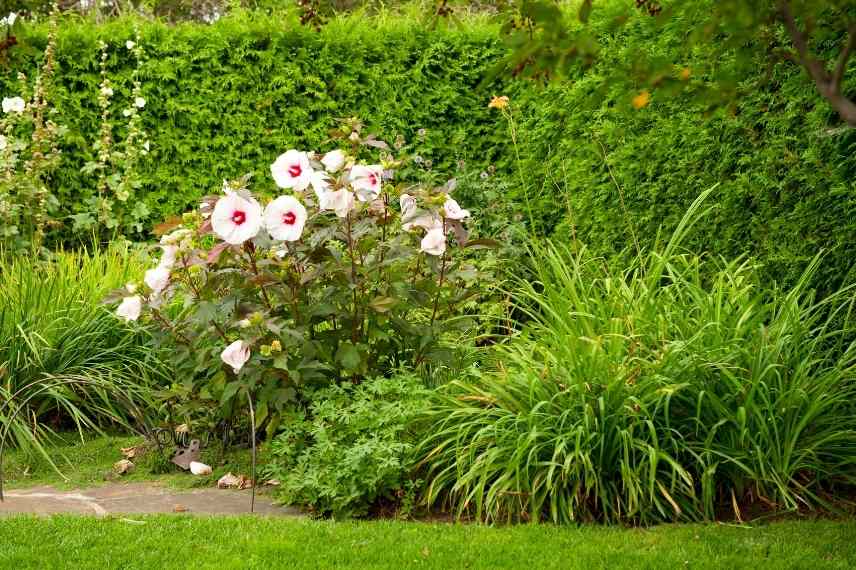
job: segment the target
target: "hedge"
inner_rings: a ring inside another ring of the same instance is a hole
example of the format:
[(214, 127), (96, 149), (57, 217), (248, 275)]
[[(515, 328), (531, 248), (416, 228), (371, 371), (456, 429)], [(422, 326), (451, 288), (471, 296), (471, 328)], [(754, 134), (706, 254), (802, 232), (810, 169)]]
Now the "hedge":
[[(121, 46), (139, 24), (149, 59), (144, 71), (145, 127), (151, 134), (152, 154), (144, 169), (145, 201), (155, 213), (154, 222), (192, 206), (200, 196), (218, 189), (223, 179), (254, 171), (257, 184), (273, 189), (266, 172), (271, 161), (287, 147), (329, 149), (328, 131), (339, 117), (357, 116), (388, 141), (401, 134), (432, 162), (433, 173), (455, 175), (464, 163), (466, 172), (497, 171), (487, 182), (462, 185), (460, 192), (467, 205), (486, 218), (508, 210), (486, 201), (481, 189), (490, 185), (503, 190), (489, 195), (523, 212), (523, 182), (529, 187), (538, 230), (568, 240), (572, 232), (596, 251), (610, 255), (631, 244), (629, 224), (643, 246), (656, 238), (659, 227), (668, 232), (698, 193), (718, 183), (714, 199), (719, 207), (697, 228), (694, 246), (718, 255), (751, 254), (763, 262), (769, 279), (791, 283), (817, 251), (830, 250), (816, 284), (827, 290), (853, 277), (852, 246), (856, 237), (856, 130), (836, 130), (837, 118), (818, 96), (806, 76), (792, 64), (777, 64), (765, 85), (754, 87), (760, 75), (743, 76), (744, 85), (753, 87), (732, 112), (706, 113), (694, 98), (653, 95), (650, 105), (637, 111), (630, 107), (631, 94), (624, 88), (600, 89), (614, 63), (632, 58), (639, 48), (700, 69), (711, 54), (701, 46), (685, 56), (681, 29), (657, 30), (649, 17), (634, 18), (620, 33), (604, 35), (603, 59), (592, 70), (547, 86), (503, 76), (483, 85), (483, 79), (505, 52), (492, 24), (480, 21), (462, 28), (427, 29), (414, 20), (343, 18), (318, 33), (275, 18), (251, 15), (223, 20), (212, 26), (121, 21), (95, 26), (84, 21), (64, 20), (60, 36), (57, 106), (70, 130), (62, 168), (56, 179), (59, 197), (70, 214), (92, 190), (94, 183), (80, 172), (97, 134), (98, 38), (115, 46), (108, 63), (121, 93), (128, 93), (132, 62)], [(15, 91), (16, 70), (32, 70), (44, 43), (44, 29), (24, 33), (0, 73), (2, 95)], [(486, 104), (492, 94), (509, 94), (519, 129), (519, 163), (504, 120)]]

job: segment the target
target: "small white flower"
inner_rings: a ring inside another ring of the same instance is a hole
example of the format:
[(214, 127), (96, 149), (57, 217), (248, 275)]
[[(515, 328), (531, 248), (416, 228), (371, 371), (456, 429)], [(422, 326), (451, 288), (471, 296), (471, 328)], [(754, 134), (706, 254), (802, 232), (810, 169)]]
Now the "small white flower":
[(100, 91), (106, 97), (112, 97), (114, 93), (113, 89), (108, 86), (103, 86)]
[(303, 191), (311, 184), (313, 170), (311, 167), (307, 153), (292, 149), (279, 156), (271, 166), (271, 173), (277, 185), (282, 188), (292, 188), (298, 191)]
[(240, 244), (256, 236), (260, 230), (263, 222), (261, 205), (254, 199), (242, 197), (236, 193), (230, 193), (218, 200), (214, 208), (211, 218), (213, 231), (227, 243), (235, 245)]
[(232, 367), (235, 373), (238, 373), (243, 366), (250, 358), (250, 348), (248, 344), (241, 340), (237, 340), (225, 348), (221, 354), (221, 360), (228, 365)]
[(143, 108), (146, 104), (146, 100), (142, 97), (136, 97), (134, 101), (135, 106), (139, 108)]
[(335, 211), (336, 215), (341, 218), (347, 217), (350, 211), (354, 208), (355, 202), (353, 193), (346, 189), (342, 189), (337, 191), (327, 192), (322, 195), (319, 206), (323, 210), (331, 210)]
[(147, 270), (144, 277), (144, 281), (149, 288), (156, 294), (158, 294), (168, 287), (170, 276), (170, 268), (160, 265), (155, 268)]
[(129, 282), (125, 286), (126, 291), (130, 294), (134, 294), (135, 293), (137, 289), (137, 285), (133, 283)]
[(125, 45), (128, 50), (132, 50), (136, 45), (136, 43), (135, 42), (131, 40), (127, 40)]
[(462, 220), (471, 216), (469, 210), (462, 209), (458, 203), (452, 197), (447, 197), (443, 207), (446, 218), (454, 220)]
[(127, 321), (136, 321), (140, 316), (142, 305), (142, 300), (140, 296), (134, 295), (136, 296), (125, 297), (116, 310), (116, 314)]
[(307, 217), (306, 209), (294, 196), (280, 196), (271, 202), (264, 210), (264, 223), (268, 232), (274, 240), (287, 241), (296, 241), (301, 237)]
[(5, 17), (0, 20), (0, 25), (8, 25), (9, 27), (13, 26), (17, 18), (17, 14), (15, 12), (11, 12)]
[(442, 255), (445, 251), (446, 247), (446, 237), (442, 227), (437, 227), (428, 231), (421, 241), (420, 247), (422, 251), (428, 254), (436, 256)]
[(242, 329), (250, 328), (251, 324), (251, 323), (249, 319), (243, 319), (238, 322), (238, 326)]
[(22, 113), (25, 109), (26, 103), (21, 97), (17, 97), (5, 98), (2, 101), (2, 109), (4, 113)]
[(327, 153), (322, 157), (321, 162), (327, 171), (333, 173), (341, 169), (345, 162), (345, 155), (343, 151), (337, 149)]
[(146, 140), (143, 145), (143, 148), (147, 153), (150, 149), (150, 142), (147, 140)]
[(123, 112), (123, 116), (127, 117), (131, 116), (132, 112), (132, 110), (128, 109), (124, 109)]
[(5, 150), (8, 144), (7, 138), (3, 135), (0, 135), (0, 151)]
[(350, 176), (351, 184), (355, 191), (358, 198), (362, 201), (369, 201), (375, 199), (380, 194), (383, 169), (380, 165), (373, 165), (369, 166), (361, 165), (355, 165), (351, 171)]

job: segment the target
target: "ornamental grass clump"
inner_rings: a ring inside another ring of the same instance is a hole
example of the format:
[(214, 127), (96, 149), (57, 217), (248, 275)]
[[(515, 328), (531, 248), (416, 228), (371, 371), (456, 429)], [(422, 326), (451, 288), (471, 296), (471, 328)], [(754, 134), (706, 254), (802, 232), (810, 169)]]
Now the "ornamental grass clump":
[(652, 523), (662, 521), (749, 518), (761, 512), (834, 508), (836, 491), (856, 481), (856, 329), (853, 325), (854, 290), (851, 286), (818, 301), (807, 285), (820, 260), (815, 258), (795, 287), (784, 291), (760, 282), (754, 265), (746, 260), (727, 261), (680, 251), (680, 242), (693, 222), (700, 217), (698, 200), (669, 242), (637, 257), (630, 266), (619, 270), (584, 250), (574, 251), (556, 243), (531, 244), (533, 280), (519, 280), (511, 291), (518, 307), (530, 320), (517, 337), (497, 348), (495, 369), (450, 383), (434, 400), (423, 418), (426, 437), (419, 449), (427, 504), (450, 506), (457, 514), (492, 521), (526, 520)]
[[(360, 132), (361, 126), (352, 120), (343, 129), (347, 148), (319, 154), (291, 149), (279, 156), (269, 169), (280, 194), (271, 196), (249, 192), (249, 177), (226, 182), (220, 195), (205, 198), (197, 211), (184, 215), (182, 224), (162, 237), (158, 264), (146, 272), (142, 282), (123, 292), (117, 314), (130, 321), (143, 317), (156, 324), (175, 347), (175, 368), (184, 378), (199, 379), (199, 391), (228, 411), (237, 394), (253, 395), (258, 422), (272, 434), (285, 407), (294, 402), (302, 386), (382, 376), (404, 364), (417, 365), (451, 353), (440, 349), (449, 336), (474, 325), (462, 307), (474, 294), (480, 276), (462, 249), (487, 246), (486, 240), (470, 240), (464, 224), (471, 214), (453, 199), (454, 180), (440, 186), (394, 182), (395, 171), (402, 163), (389, 156), (387, 144)], [(366, 164), (359, 157), (369, 147), (385, 150), (382, 160)]]

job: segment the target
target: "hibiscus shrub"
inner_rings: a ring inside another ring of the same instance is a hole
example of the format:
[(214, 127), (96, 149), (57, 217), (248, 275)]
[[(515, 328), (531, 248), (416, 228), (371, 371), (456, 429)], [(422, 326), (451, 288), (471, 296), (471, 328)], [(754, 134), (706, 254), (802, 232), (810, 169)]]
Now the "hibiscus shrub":
[[(381, 376), (403, 365), (416, 366), (451, 353), (442, 346), (475, 324), (462, 308), (482, 278), (463, 251), (491, 245), (485, 240), (470, 240), (463, 223), (471, 215), (450, 196), (455, 181), (440, 185), (394, 182), (394, 176), (404, 159), (393, 159), (385, 142), (360, 134), (361, 126), (352, 120), (342, 129), (347, 150), (334, 150), (322, 156), (290, 149), (270, 166), (275, 183), (290, 192), (270, 200), (265, 206), (248, 191), (249, 177), (224, 183), (222, 195), (205, 197), (198, 211), (183, 215), (182, 224), (162, 237), (160, 263), (145, 274), (144, 284), (130, 285), (117, 314), (134, 321), (143, 313), (160, 328), (165, 341), (174, 342), (175, 370), (183, 389), (218, 403), (223, 410), (234, 410), (236, 396), (246, 393), (255, 397), (257, 422), (273, 433), (285, 408), (300, 395), (302, 386)], [(364, 164), (359, 158), (377, 149), (384, 151), (380, 164)], [(228, 366), (214, 366), (218, 356)]]

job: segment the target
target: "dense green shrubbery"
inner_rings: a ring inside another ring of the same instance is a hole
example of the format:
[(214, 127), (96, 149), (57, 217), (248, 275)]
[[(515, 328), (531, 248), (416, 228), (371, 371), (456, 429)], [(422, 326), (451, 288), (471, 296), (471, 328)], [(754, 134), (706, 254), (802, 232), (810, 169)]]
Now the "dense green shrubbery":
[(24, 257), (0, 261), (0, 413), (0, 436), (10, 435), (7, 442), (30, 451), (43, 451), (40, 441), (56, 427), (90, 429), (113, 422), (133, 424), (139, 407), (146, 408), (151, 398), (151, 388), (165, 377), (155, 353), (146, 345), (145, 331), (124, 326), (101, 302), (109, 290), (123, 285), (142, 271), (142, 262), (124, 249), (117, 247), (105, 252), (57, 253), (51, 263)]
[(794, 510), (827, 506), (837, 484), (856, 483), (856, 346), (853, 342), (856, 299), (852, 286), (820, 301), (806, 288), (816, 262), (792, 290), (765, 290), (752, 263), (741, 260), (728, 262), (680, 252), (683, 228), (666, 247), (657, 247), (620, 271), (584, 250), (574, 253), (560, 245), (532, 246), (534, 280), (519, 280), (514, 297), (532, 322), (520, 337), (499, 348), (496, 370), (450, 383), (428, 409), (421, 448), (429, 503), (447, 503), (459, 513), (492, 520), (524, 520), (630, 522), (709, 519), (758, 513), (758, 509)]
[(275, 459), (268, 467), (267, 474), (280, 480), (283, 499), (294, 504), (306, 505), (319, 514), (339, 516), (363, 516), (381, 500), (398, 505), (411, 489), (408, 485), (413, 444), (407, 431), (413, 418), (425, 405), (427, 394), (418, 378), (410, 375), (367, 380), (358, 385), (346, 384), (324, 388), (308, 395), (311, 403), (307, 412), (284, 424), (283, 430), (271, 444)]
[[(724, 206), (702, 224), (693, 244), (727, 255), (750, 253), (764, 262), (764, 276), (793, 284), (819, 248), (834, 248), (814, 281), (832, 291), (853, 267), (847, 246), (856, 239), (856, 202), (853, 198), (854, 130), (828, 132), (838, 121), (799, 69), (785, 62), (772, 67), (770, 75), (738, 76), (747, 93), (733, 112), (707, 114), (698, 99), (653, 92), (651, 105), (636, 112), (630, 105), (631, 93), (601, 84), (614, 62), (632, 60), (638, 45), (692, 70), (704, 68), (711, 54), (702, 46), (685, 55), (682, 23), (661, 31), (650, 17), (636, 16), (619, 33), (606, 33), (610, 3), (598, 3), (591, 20), (604, 42), (601, 61), (589, 73), (543, 88), (529, 82), (501, 79), (479, 90), (480, 83), (504, 51), (492, 25), (479, 21), (463, 29), (426, 31), (418, 22), (405, 19), (343, 19), (332, 23), (319, 34), (299, 27), (293, 19), (246, 16), (224, 20), (212, 26), (140, 24), (151, 62), (145, 67), (146, 129), (152, 134), (153, 156), (143, 173), (146, 200), (153, 213), (150, 223), (181, 211), (236, 172), (264, 172), (281, 147), (319, 148), (337, 117), (357, 115), (388, 141), (401, 133), (438, 172), (463, 174), (460, 194), (474, 204), (485, 186), (477, 175), (494, 165), (495, 200), (522, 202), (523, 190), (503, 121), (485, 106), (490, 94), (509, 94), (518, 124), (523, 186), (529, 186), (540, 231), (568, 236), (572, 230), (598, 254), (613, 254), (629, 241), (627, 226), (631, 223), (643, 244), (650, 243), (660, 225), (672, 229), (699, 189), (721, 181), (716, 199)], [(131, 36), (134, 23), (122, 20), (98, 27), (66, 21), (61, 37), (58, 106), (70, 129), (64, 165), (56, 180), (60, 201), (73, 211), (91, 194), (94, 184), (79, 171), (93, 152), (87, 147), (97, 130), (97, 37), (119, 47)], [(44, 36), (37, 31), (22, 33), (0, 82), (3, 94), (14, 91), (13, 70), (33, 68)], [(119, 91), (128, 90), (134, 62), (121, 48), (108, 61)], [(622, 207), (615, 182), (623, 188), (627, 212)], [(604, 151), (616, 180), (605, 169)], [(466, 162), (465, 172), (457, 171), (459, 159)], [(692, 75), (689, 84), (697, 85), (703, 78)]]

